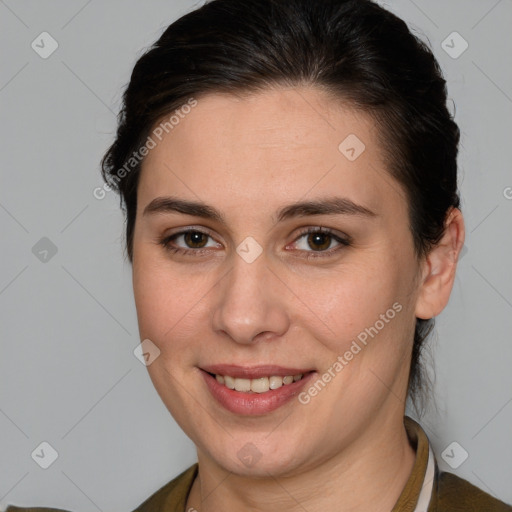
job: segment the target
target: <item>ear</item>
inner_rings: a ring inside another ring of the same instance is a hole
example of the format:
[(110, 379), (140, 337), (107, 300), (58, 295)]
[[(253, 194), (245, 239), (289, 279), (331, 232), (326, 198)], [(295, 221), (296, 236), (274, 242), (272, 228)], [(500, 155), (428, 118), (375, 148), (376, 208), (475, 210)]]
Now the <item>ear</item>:
[(429, 319), (440, 314), (447, 304), (453, 287), (459, 254), (464, 244), (465, 232), (463, 216), (459, 209), (451, 208), (446, 217), (444, 234), (438, 244), (431, 249), (422, 264), (422, 275), (416, 307), (416, 318)]

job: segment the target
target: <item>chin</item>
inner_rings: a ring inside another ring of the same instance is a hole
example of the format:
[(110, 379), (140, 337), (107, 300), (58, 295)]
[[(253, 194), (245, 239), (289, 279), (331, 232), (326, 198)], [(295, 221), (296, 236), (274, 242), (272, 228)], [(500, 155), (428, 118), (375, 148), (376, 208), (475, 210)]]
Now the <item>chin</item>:
[(215, 441), (213, 437), (204, 440), (207, 444), (202, 443), (204, 448), (198, 451), (199, 459), (201, 459), (201, 452), (205, 453), (220, 466), (226, 470), (237, 475), (255, 478), (266, 478), (270, 476), (285, 476), (289, 473), (295, 473), (297, 468), (303, 464), (297, 458), (297, 454), (304, 449), (304, 443), (294, 441), (293, 444), (286, 444), (294, 437), (286, 435), (276, 436), (272, 438), (272, 434), (264, 433), (257, 440), (254, 435), (247, 433), (231, 436), (223, 431), (223, 439)]

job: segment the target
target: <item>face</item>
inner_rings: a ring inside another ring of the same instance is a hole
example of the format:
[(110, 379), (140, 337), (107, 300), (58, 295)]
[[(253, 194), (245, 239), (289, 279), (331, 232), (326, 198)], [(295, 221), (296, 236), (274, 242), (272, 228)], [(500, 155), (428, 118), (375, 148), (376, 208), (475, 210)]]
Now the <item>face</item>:
[(391, 422), (402, 423), (415, 318), (419, 264), (414, 253), (404, 192), (385, 169), (376, 124), (367, 116), (313, 88), (274, 89), (241, 97), (212, 93), (198, 99), (198, 103), (150, 152), (142, 165), (133, 246), (133, 282), (141, 340), (149, 339), (161, 353), (147, 368), (156, 390), (175, 419), (197, 446), (199, 455), (237, 474), (288, 475), (325, 462)]

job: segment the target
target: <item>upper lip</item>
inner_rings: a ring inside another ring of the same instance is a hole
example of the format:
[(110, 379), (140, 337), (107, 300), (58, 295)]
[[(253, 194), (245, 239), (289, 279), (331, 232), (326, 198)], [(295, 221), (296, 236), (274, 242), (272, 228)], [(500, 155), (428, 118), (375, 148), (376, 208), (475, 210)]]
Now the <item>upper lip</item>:
[(275, 365), (241, 366), (228, 364), (216, 364), (214, 365), (202, 366), (201, 369), (209, 373), (225, 376), (230, 376), (234, 378), (239, 378), (254, 379), (271, 376), (291, 376), (308, 373), (314, 370), (310, 369), (286, 367)]

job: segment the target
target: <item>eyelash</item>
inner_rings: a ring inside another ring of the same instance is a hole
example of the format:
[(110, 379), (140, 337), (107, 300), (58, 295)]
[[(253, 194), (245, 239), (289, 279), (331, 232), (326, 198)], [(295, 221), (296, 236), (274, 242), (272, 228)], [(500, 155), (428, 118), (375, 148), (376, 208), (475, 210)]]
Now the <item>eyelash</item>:
[[(300, 257), (307, 259), (322, 258), (331, 256), (340, 250), (351, 245), (352, 241), (347, 235), (345, 238), (335, 234), (330, 228), (319, 227), (317, 228), (305, 228), (300, 232), (293, 242), (294, 244), (301, 238), (306, 235), (319, 233), (329, 235), (340, 245), (332, 249), (321, 251), (305, 251), (299, 250), (299, 252), (305, 252), (309, 254)], [(189, 233), (200, 233), (209, 237), (213, 238), (209, 233), (196, 229), (188, 229), (173, 234), (162, 239), (159, 242), (167, 251), (173, 254), (200, 256), (205, 252), (209, 252), (209, 248), (186, 249), (171, 246), (170, 242), (182, 235)]]

